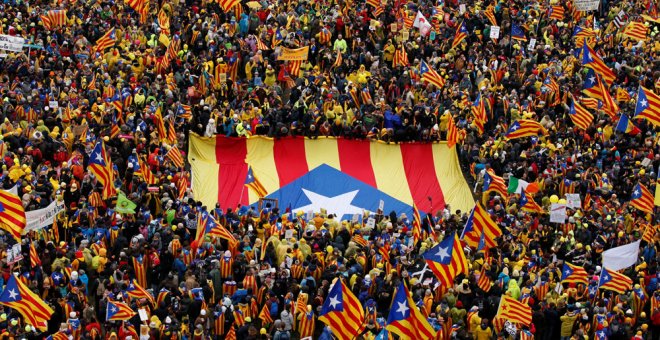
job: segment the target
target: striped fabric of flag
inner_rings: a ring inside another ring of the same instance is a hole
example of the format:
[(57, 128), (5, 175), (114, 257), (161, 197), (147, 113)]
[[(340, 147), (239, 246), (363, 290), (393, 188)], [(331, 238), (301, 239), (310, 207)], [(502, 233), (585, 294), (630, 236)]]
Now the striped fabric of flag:
[(599, 289), (604, 289), (614, 291), (620, 294), (625, 294), (626, 291), (632, 289), (632, 285), (633, 281), (627, 276), (616, 271), (603, 268), (600, 275), (598, 285)]
[(647, 27), (643, 23), (637, 22), (630, 22), (623, 31), (623, 35), (634, 40), (638, 41), (642, 41), (646, 40), (647, 36)]
[(144, 298), (148, 300), (152, 305), (152, 307), (155, 303), (153, 296), (146, 291), (143, 287), (139, 285), (137, 281), (134, 278), (129, 284), (125, 292), (130, 297), (139, 299)]
[(563, 7), (564, 6), (558, 5), (560, 6), (551, 6), (549, 10), (550, 12), (549, 18), (551, 19), (560, 20), (560, 21), (563, 20), (565, 11)]
[(138, 162), (140, 169), (140, 174), (142, 175), (143, 179), (148, 185), (152, 185), (157, 184), (157, 180), (156, 177), (151, 170), (148, 164), (146, 164), (142, 158), (138, 156)]
[(483, 268), (480, 273), (479, 278), (477, 281), (477, 286), (485, 292), (489, 292), (491, 288), (491, 281), (486, 272)]
[(384, 11), (382, 4), (379, 0), (367, 0), (367, 2), (366, 3), (374, 8), (372, 15), (373, 13), (374, 18), (378, 18)]
[(466, 28), (465, 22), (461, 22), (461, 24), (459, 25), (454, 37), (451, 48), (454, 49), (468, 36), (467, 26)]
[(569, 116), (573, 122), (579, 129), (586, 130), (591, 124), (594, 118), (592, 114), (589, 111), (574, 100), (571, 103), (569, 110)]
[(176, 145), (174, 145), (168, 151), (165, 156), (172, 161), (173, 164), (178, 168), (182, 168), (184, 165), (184, 161), (181, 155), (180, 151)]
[(524, 211), (539, 213), (544, 213), (544, 210), (536, 203), (531, 195), (524, 188), (521, 193), (520, 204), (521, 209), (526, 210)]
[(89, 170), (103, 186), (103, 190), (102, 194), (104, 200), (117, 195), (116, 194), (116, 190), (114, 184), (114, 176), (112, 164), (109, 156), (106, 151), (105, 146), (103, 141), (97, 142), (97, 143), (90, 156), (89, 163)]
[(634, 188), (631, 196), (630, 205), (639, 210), (649, 213), (653, 214), (654, 204), (654, 197), (646, 187), (639, 182)]
[(42, 263), (39, 255), (34, 244), (34, 242), (30, 242), (30, 264), (31, 268), (35, 268), (36, 267), (41, 266)]
[(603, 77), (603, 79), (609, 87), (612, 84), (616, 77), (613, 71), (609, 68), (595, 51), (585, 43), (582, 48), (582, 65), (591, 68)]
[(492, 168), (489, 168), (486, 172), (484, 176), (484, 181), (482, 189), (483, 193), (486, 194), (492, 191), (494, 191), (502, 197), (507, 197), (508, 191), (507, 185), (505, 183), (503, 177), (497, 176)]
[(474, 124), (478, 129), (480, 134), (483, 134), (484, 130), (484, 126), (487, 120), (484, 101), (482, 100), (481, 93), (479, 93), (471, 107), (471, 111), (474, 117)]
[(107, 48), (111, 47), (115, 45), (117, 39), (116, 34), (116, 30), (117, 29), (113, 28), (108, 31), (100, 38), (96, 41), (95, 48), (93, 49), (97, 52), (102, 52)]
[(498, 245), (496, 239), (502, 235), (502, 231), (497, 225), (491, 217), (489, 212), (482, 206), (480, 202), (477, 202), (474, 207), (467, 221), (464, 229), (461, 238), (467, 245), (476, 249), (479, 245), (483, 236), (485, 250), (487, 250)]
[(144, 24), (147, 20), (148, 16), (149, 5), (149, 1), (147, 0), (125, 0), (125, 3), (131, 7), (135, 12), (139, 14), (140, 18), (140, 23)]
[(422, 223), (421, 216), (417, 208), (413, 203), (413, 223), (412, 221), (413, 233), (414, 243), (417, 244), (422, 237), (422, 233), (421, 228)]
[(135, 277), (137, 281), (142, 287), (146, 287), (147, 285), (147, 269), (146, 264), (144, 261), (144, 256), (141, 255), (138, 257), (133, 256), (132, 261), (135, 274)]
[(519, 119), (514, 122), (509, 128), (505, 137), (511, 139), (533, 136), (537, 136), (540, 134), (547, 135), (547, 130), (538, 122), (533, 120), (527, 119)]
[(0, 295), (0, 304), (19, 312), (23, 317), (25, 322), (33, 326), (42, 331), (47, 330), (47, 324), (54, 312), (38, 295), (34, 293), (20, 280), (14, 275), (10, 273), (8, 280), (4, 289)]
[(67, 25), (67, 10), (49, 10), (45, 15), (41, 15), (40, 17), (43, 23), (44, 29), (51, 30), (55, 28)]
[[(293, 198), (288, 195), (285, 189), (291, 184), (297, 185), (304, 179), (317, 180), (316, 174), (332, 173), (334, 177), (345, 175), (356, 181), (352, 184), (359, 185), (363, 183), (384, 193), (395, 199), (408, 205), (407, 215), (411, 212), (413, 202), (421, 212), (435, 211), (450, 203), (452, 209), (468, 211), (475, 205), (471, 192), (462, 175), (455, 150), (443, 143), (429, 144), (417, 143), (389, 144), (343, 139), (324, 139), (284, 138), (273, 140), (257, 136), (237, 139), (220, 136), (205, 138), (193, 134), (190, 138), (188, 159), (193, 170), (192, 184), (195, 189), (195, 197), (209, 207), (219, 203), (224, 207), (235, 207), (239, 204), (248, 205), (259, 200), (258, 194), (252, 190), (244, 190), (245, 181), (250, 168), (270, 197), (278, 199), (281, 206), (301, 207), (310, 202), (305, 195), (300, 195), (300, 187)], [(363, 203), (362, 208), (372, 211), (378, 210), (379, 200), (372, 200)], [(426, 167), (419, 167), (419, 159), (430, 160)], [(328, 187), (337, 187), (337, 183), (329, 181)], [(451, 190), (451, 195), (444, 194), (442, 189)]]
[(329, 290), (328, 296), (323, 305), (319, 317), (320, 321), (330, 326), (333, 335), (340, 340), (350, 340), (354, 338), (355, 334), (360, 334), (364, 327), (364, 321), (365, 317), (363, 308), (360, 302), (357, 298), (341, 279), (338, 279)]
[(259, 37), (255, 36), (256, 44), (257, 48), (260, 50), (264, 51), (266, 50), (270, 50), (270, 48), (264, 43), (263, 42)]
[(532, 314), (531, 307), (522, 303), (511, 297), (506, 295), (502, 295), (500, 303), (497, 314), (497, 316), (505, 319), (513, 323), (517, 323), (523, 325), (529, 325), (532, 321)]
[(450, 113), (447, 122), (447, 147), (449, 148), (453, 148), (458, 142), (459, 138), (458, 129), (453, 118)]
[(566, 282), (571, 283), (579, 283), (588, 284), (588, 273), (582, 267), (576, 266), (570, 263), (566, 262), (563, 265), (561, 281), (562, 283)]
[(20, 242), (22, 233), (26, 225), (26, 220), (25, 211), (22, 205), (21, 199), (16, 195), (4, 190), (0, 190), (0, 227), (12, 235), (16, 240)]
[(240, 4), (242, 2), (239, 0), (217, 0), (220, 5), (221, 8), (222, 6), (222, 10), (228, 13), (235, 6)]
[(404, 67), (408, 66), (409, 64), (407, 53), (404, 46), (402, 44), (399, 49), (396, 49), (393, 60), (393, 66), (391, 67), (395, 68), (399, 66)]
[(456, 233), (452, 233), (445, 238), (442, 242), (428, 250), (423, 255), (424, 259), (438, 279), (442, 286), (447, 287), (452, 287), (454, 278), (460, 274), (468, 272), (468, 266), (466, 257), (460, 242)]
[(653, 91), (645, 88), (646, 87), (639, 86), (637, 97), (637, 101), (635, 110), (635, 114), (634, 118), (643, 118), (649, 121), (656, 126), (660, 125), (660, 96), (656, 95)]
[(106, 308), (106, 321), (123, 321), (131, 319), (137, 313), (132, 310), (130, 306), (124, 303), (118, 301), (114, 301), (108, 300)]
[(494, 6), (491, 5), (490, 4), (484, 12), (484, 14), (488, 19), (492, 26), (497, 26), (497, 22), (496, 17), (494, 11)]
[(657, 233), (658, 225), (656, 225), (648, 224), (644, 230), (643, 234), (642, 239), (643, 240), (649, 243), (652, 243)]
[(262, 321), (262, 325), (266, 325), (271, 324), (274, 322), (270, 314), (270, 311), (268, 307), (268, 304), (264, 304), (261, 311), (258, 316), (261, 320)]
[(425, 61), (421, 61), (419, 68), (419, 72), (423, 81), (426, 81), (434, 85), (439, 88), (444, 87), (445, 83), (445, 79), (429, 66)]
[(436, 332), (415, 304), (410, 293), (402, 280), (399, 285), (395, 290), (388, 317), (386, 329), (391, 332), (397, 334), (401, 340), (426, 339), (431, 339), (435, 337)]

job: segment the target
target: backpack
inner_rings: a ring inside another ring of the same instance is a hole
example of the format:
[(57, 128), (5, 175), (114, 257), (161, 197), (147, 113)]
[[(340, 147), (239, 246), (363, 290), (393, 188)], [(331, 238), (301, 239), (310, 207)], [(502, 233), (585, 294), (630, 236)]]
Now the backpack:
[(289, 331), (278, 331), (275, 333), (274, 340), (290, 340), (290, 335)]

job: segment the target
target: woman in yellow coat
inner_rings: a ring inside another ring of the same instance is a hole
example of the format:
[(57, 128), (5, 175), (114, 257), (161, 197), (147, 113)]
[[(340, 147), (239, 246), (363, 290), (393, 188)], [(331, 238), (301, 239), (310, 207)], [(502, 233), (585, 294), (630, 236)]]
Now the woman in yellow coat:
[(276, 74), (274, 69), (273, 69), (272, 65), (268, 65), (265, 74), (264, 84), (270, 87), (274, 85), (276, 81)]

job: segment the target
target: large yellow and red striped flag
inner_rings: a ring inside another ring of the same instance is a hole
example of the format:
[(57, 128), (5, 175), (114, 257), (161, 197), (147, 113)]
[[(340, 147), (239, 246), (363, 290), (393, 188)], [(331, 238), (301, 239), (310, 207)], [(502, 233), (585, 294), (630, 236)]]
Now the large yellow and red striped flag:
[(413, 235), (415, 245), (422, 237), (422, 233), (421, 226), (422, 225), (421, 216), (417, 208), (413, 203), (413, 220), (412, 224), (413, 228)]
[[(315, 140), (288, 137), (274, 140), (259, 136), (237, 139), (220, 136), (206, 138), (191, 134), (188, 158), (193, 173), (192, 184), (196, 198), (208, 206), (213, 206), (217, 203), (224, 207), (235, 207), (239, 204), (246, 205), (259, 201), (259, 195), (243, 186), (250, 168), (270, 198), (277, 199), (281, 207), (291, 207), (294, 212), (311, 210), (318, 211), (323, 207), (339, 216), (361, 214), (363, 209), (377, 211), (380, 199), (384, 200), (386, 209), (411, 214), (413, 202), (421, 212), (437, 211), (449, 204), (452, 210), (469, 211), (474, 205), (474, 200), (460, 169), (455, 148), (449, 149), (445, 143), (426, 144), (418, 143), (394, 144), (343, 139), (321, 138)], [(419, 166), (419, 159), (427, 160), (424, 167)]]
[(447, 122), (447, 145), (449, 148), (453, 148), (458, 142), (459, 138), (458, 129), (451, 114), (447, 114), (449, 115)]
[(328, 294), (328, 296), (323, 305), (319, 317), (320, 321), (330, 326), (333, 335), (340, 340), (350, 340), (354, 338), (356, 334), (360, 334), (365, 327), (364, 322), (365, 317), (363, 307), (358, 299), (344, 283), (341, 279), (336, 279)]
[(571, 103), (569, 110), (569, 116), (575, 125), (582, 130), (586, 130), (591, 124), (593, 120), (593, 116), (587, 109), (580, 105), (577, 101), (573, 100)]
[(240, 0), (216, 0), (225, 12), (229, 12), (233, 7), (240, 4)]
[(419, 71), (422, 80), (426, 81), (434, 85), (439, 88), (442, 88), (445, 84), (445, 78), (442, 77), (434, 70), (424, 61), (421, 61)]
[(498, 309), (497, 316), (508, 320), (513, 323), (516, 323), (524, 325), (529, 325), (532, 321), (532, 312), (530, 306), (518, 301), (512, 297), (506, 295), (502, 295)]
[(638, 41), (642, 41), (646, 40), (647, 36), (647, 27), (643, 23), (637, 22), (630, 22), (623, 31), (623, 35), (634, 40)]
[(644, 212), (651, 213), (652, 215), (655, 204), (653, 196), (647, 188), (643, 184), (639, 183), (634, 187), (631, 197), (630, 204), (631, 206)]
[(476, 248), (480, 247), (481, 239), (486, 250), (497, 246), (497, 242), (496, 239), (502, 235), (502, 231), (497, 225), (491, 217), (488, 211), (482, 206), (480, 202), (477, 202), (470, 215), (465, 225), (461, 238), (468, 246)]
[(632, 288), (633, 281), (627, 276), (616, 271), (603, 268), (600, 275), (598, 285), (599, 289), (605, 289), (614, 291), (620, 294), (624, 294), (624, 293)]
[(392, 68), (397, 68), (398, 66), (405, 67), (409, 65), (409, 63), (407, 53), (404, 45), (401, 45), (400, 48), (396, 49), (392, 63)]
[(461, 244), (456, 233), (452, 233), (437, 245), (428, 250), (422, 255), (429, 267), (436, 276), (443, 287), (452, 287), (454, 278), (460, 274), (468, 272), (468, 266), (466, 257)]
[(174, 145), (168, 151), (165, 156), (172, 161), (173, 164), (178, 168), (182, 168), (184, 165), (184, 161), (181, 155), (180, 151), (176, 145)]
[(461, 22), (455, 34), (452, 44), (452, 49), (455, 49), (468, 35), (467, 26), (466, 28), (465, 22)]
[(0, 295), (0, 304), (18, 311), (23, 317), (25, 322), (33, 326), (42, 331), (47, 330), (47, 323), (54, 312), (41, 298), (34, 293), (23, 283), (10, 273), (6, 286)]
[(44, 29), (51, 30), (58, 27), (65, 26), (67, 23), (67, 10), (49, 10), (45, 15), (41, 15), (40, 17), (43, 23)]
[(643, 118), (649, 121), (656, 126), (660, 125), (660, 96), (657, 95), (651, 90), (641, 86), (639, 86), (635, 111), (635, 118)]
[(100, 38), (96, 41), (95, 47), (94, 50), (98, 52), (102, 52), (107, 48), (114, 46), (117, 39), (116, 32), (116, 30), (117, 29), (113, 28), (108, 31)]
[(148, 16), (149, 2), (148, 0), (125, 0), (125, 3), (140, 15), (140, 23), (145, 24)]
[(147, 285), (147, 268), (146, 264), (144, 260), (144, 256), (140, 255), (139, 257), (133, 257), (133, 266), (135, 274), (135, 277), (137, 281), (142, 287), (146, 287)]
[(434, 339), (436, 332), (426, 319), (422, 313), (417, 307), (403, 281), (401, 281), (394, 294), (389, 313), (386, 329), (398, 335), (401, 340), (426, 339)]
[(25, 211), (22, 205), (21, 199), (16, 195), (8, 191), (0, 190), (0, 227), (12, 235), (17, 241), (21, 241), (21, 235), (26, 225), (26, 220)]

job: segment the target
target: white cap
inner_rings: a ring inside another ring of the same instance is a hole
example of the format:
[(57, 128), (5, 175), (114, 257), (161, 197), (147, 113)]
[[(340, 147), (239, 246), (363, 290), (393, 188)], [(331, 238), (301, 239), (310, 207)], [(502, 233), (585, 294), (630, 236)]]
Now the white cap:
[(170, 324), (172, 321), (170, 317), (168, 315), (165, 320), (166, 325), (167, 324)]
[(204, 316), (206, 315), (206, 310), (204, 309), (202, 309), (200, 313), (203, 317)]

